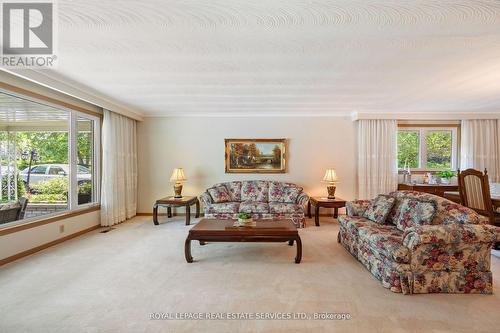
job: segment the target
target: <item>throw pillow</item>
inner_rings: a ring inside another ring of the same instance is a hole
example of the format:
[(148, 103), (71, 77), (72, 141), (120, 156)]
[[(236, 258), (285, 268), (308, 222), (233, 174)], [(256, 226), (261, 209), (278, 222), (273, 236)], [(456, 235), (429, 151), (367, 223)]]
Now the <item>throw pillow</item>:
[(231, 197), (229, 192), (225, 186), (217, 186), (207, 190), (210, 195), (215, 203), (231, 202)]
[(400, 213), (396, 221), (396, 226), (399, 230), (403, 231), (407, 228), (414, 227), (412, 226), (430, 225), (437, 211), (437, 203), (432, 200), (427, 200), (411, 198), (405, 198), (401, 199), (400, 208)]
[(394, 204), (396, 200), (392, 197), (387, 195), (380, 195), (368, 205), (362, 216), (376, 223), (380, 224), (384, 224), (384, 223)]
[(293, 203), (296, 203), (297, 199), (302, 191), (302, 187), (290, 186), (284, 183), (272, 182), (269, 187), (269, 202)]

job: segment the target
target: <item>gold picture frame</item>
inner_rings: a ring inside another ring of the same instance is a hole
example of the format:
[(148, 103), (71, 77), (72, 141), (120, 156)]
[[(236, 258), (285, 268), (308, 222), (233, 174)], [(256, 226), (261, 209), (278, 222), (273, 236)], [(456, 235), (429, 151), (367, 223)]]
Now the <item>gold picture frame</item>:
[(287, 139), (225, 139), (225, 172), (228, 173), (286, 173), (286, 159)]

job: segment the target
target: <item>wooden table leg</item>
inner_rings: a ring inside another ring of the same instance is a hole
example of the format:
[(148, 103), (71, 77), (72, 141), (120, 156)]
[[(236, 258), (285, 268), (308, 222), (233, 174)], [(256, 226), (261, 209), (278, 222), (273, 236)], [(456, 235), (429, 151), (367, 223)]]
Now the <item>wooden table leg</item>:
[(297, 252), (295, 260), (295, 263), (298, 264), (301, 262), (302, 254), (302, 246), (300, 236), (297, 236), (296, 240), (295, 238), (297, 248)]
[(334, 209), (334, 213), (333, 218), (337, 219), (338, 217), (338, 209), (336, 206)]
[(188, 237), (185, 242), (185, 258), (188, 263), (192, 263), (193, 262), (193, 258), (191, 254), (191, 239)]
[(311, 203), (312, 202), (308, 201), (307, 208), (308, 218), (312, 218), (311, 211)]
[(200, 203), (198, 199), (196, 201), (196, 213), (195, 218), (199, 218), (200, 214)]
[(153, 221), (154, 225), (159, 225), (158, 220), (158, 205), (156, 204), (154, 204), (153, 209)]
[(316, 226), (320, 226), (319, 219), (319, 210), (320, 206), (318, 203), (315, 207), (315, 224)]
[(167, 208), (167, 217), (170, 218), (172, 217), (172, 209), (169, 205)]
[(190, 209), (190, 205), (187, 205), (186, 208), (186, 219), (185, 223), (186, 225), (190, 225), (190, 217), (191, 213)]

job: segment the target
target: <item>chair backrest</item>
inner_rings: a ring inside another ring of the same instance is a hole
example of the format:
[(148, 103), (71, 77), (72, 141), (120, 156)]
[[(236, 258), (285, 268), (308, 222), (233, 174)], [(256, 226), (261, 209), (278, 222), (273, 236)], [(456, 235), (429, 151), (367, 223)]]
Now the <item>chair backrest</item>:
[(458, 177), (460, 196), (462, 205), (473, 209), (480, 214), (489, 217), (490, 221), (494, 220), (494, 213), (488, 179), (487, 170), (485, 170), (484, 175), (480, 170), (468, 169), (462, 172), (459, 169)]

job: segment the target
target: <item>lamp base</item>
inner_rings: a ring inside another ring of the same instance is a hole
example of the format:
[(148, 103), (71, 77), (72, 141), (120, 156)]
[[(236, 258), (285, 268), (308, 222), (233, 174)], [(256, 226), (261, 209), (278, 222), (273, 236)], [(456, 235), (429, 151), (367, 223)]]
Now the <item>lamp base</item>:
[(335, 185), (328, 185), (327, 187), (328, 195), (328, 199), (335, 199), (335, 195), (336, 187)]
[(180, 182), (176, 182), (174, 186), (174, 198), (182, 198), (182, 194), (181, 194), (183, 186), (182, 185)]

